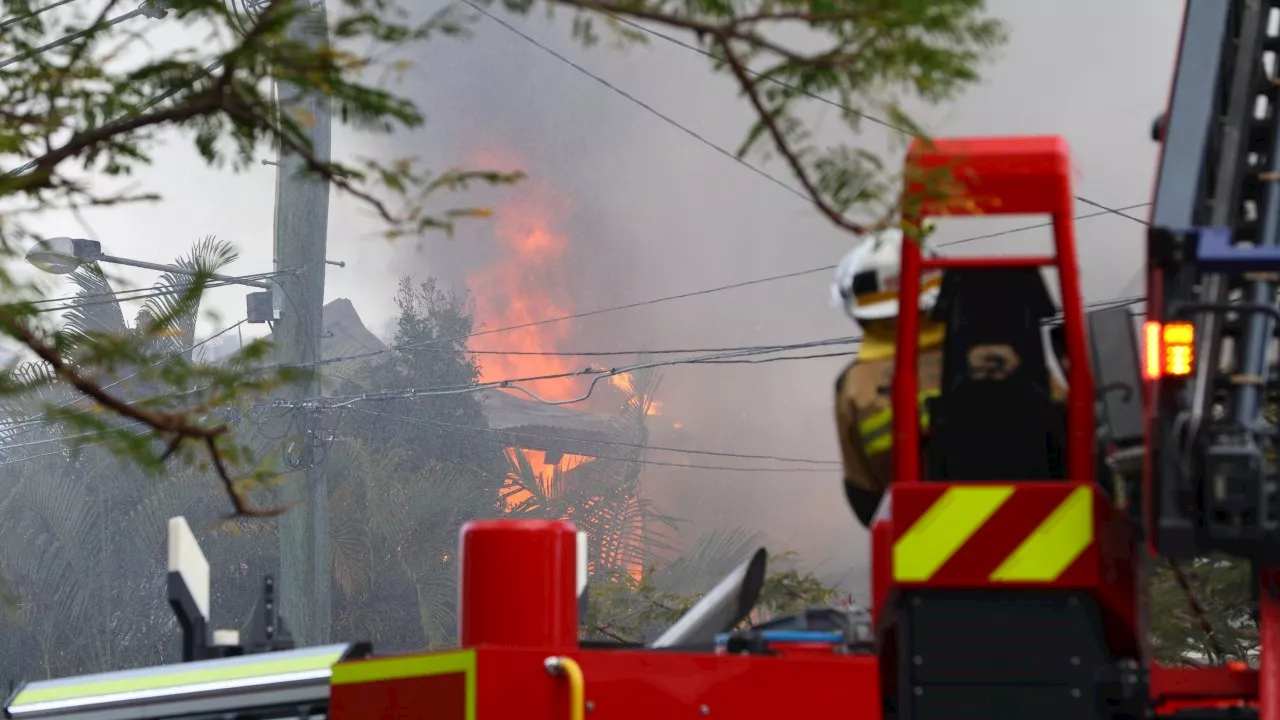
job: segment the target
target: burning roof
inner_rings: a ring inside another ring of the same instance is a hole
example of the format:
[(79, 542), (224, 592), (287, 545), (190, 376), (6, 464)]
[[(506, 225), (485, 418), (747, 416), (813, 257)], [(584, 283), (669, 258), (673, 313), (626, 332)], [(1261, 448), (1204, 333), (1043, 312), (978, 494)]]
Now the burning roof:
[(532, 449), (590, 456), (601, 453), (601, 443), (616, 439), (623, 429), (621, 417), (615, 415), (577, 411), (563, 406), (550, 405), (520, 398), (499, 390), (487, 390), (478, 394), (491, 429), (512, 432), (511, 444)]

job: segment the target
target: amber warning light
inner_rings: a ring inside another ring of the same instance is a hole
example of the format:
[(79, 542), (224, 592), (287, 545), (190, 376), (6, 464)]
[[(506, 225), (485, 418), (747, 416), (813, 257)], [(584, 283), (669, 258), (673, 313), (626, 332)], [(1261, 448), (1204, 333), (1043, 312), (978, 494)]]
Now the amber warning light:
[(1146, 380), (1154, 380), (1163, 376), (1182, 377), (1191, 375), (1194, 364), (1194, 324), (1187, 322), (1176, 322), (1164, 323), (1149, 321), (1144, 324), (1143, 341), (1143, 374)]

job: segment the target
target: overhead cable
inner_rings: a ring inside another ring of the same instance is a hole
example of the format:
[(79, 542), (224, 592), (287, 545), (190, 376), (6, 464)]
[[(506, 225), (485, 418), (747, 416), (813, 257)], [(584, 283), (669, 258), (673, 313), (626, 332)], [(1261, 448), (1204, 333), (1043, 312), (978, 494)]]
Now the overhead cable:
[(76, 40), (127, 21), (140, 16), (161, 17), (160, 12), (149, 2), (145, 1), (133, 10), (102, 22), (89, 28), (65, 36), (41, 46), (0, 61), (0, 70), (18, 62), (26, 60), (53, 49), (64, 46)]
[(10, 18), (0, 22), (0, 31), (14, 25), (36, 17), (44, 13), (76, 1), (77, 0), (58, 0), (58, 1), (39, 8), (31, 12), (21, 16)]
[[(838, 108), (843, 111), (913, 138), (928, 139), (910, 129), (885, 120), (808, 90), (796, 86), (772, 76), (767, 76), (745, 67), (745, 72), (752, 77), (763, 79), (785, 89)], [(705, 49), (653, 29), (632, 20), (607, 11), (599, 10), (600, 14), (604, 15), (620, 23), (673, 44), (700, 54), (719, 62), (724, 61)], [(1112, 214), (1148, 226), (1148, 221), (1127, 214), (1123, 211), (1140, 208), (1149, 204), (1118, 208), (1112, 208), (1076, 194), (1073, 198), (1085, 204), (1101, 209), (1103, 214)], [(536, 41), (486, 12), (489, 17), (502, 24), (531, 42), (542, 47)], [(556, 55), (553, 51), (544, 47), (547, 52)]]
[(840, 461), (768, 455), (737, 453), (621, 442), (539, 434), (466, 425), (422, 418), (416, 418), (360, 408), (354, 408), (360, 412), (408, 421), (425, 423), (462, 430), (499, 434), (505, 437), (519, 437), (561, 442), (566, 442), (644, 450), (653, 450), (705, 456), (823, 465), (841, 465)]
[[(414, 343), (407, 343), (340, 357), (284, 366), (270, 366), (265, 369), (316, 367), (341, 362), (378, 356), (387, 353), (423, 348), (446, 343), (462, 342), (472, 338), (626, 310), (711, 294), (831, 271), (837, 267), (832, 264), (758, 278), (697, 290), (612, 306), (535, 320), (518, 324), (476, 331), (463, 335), (452, 336)], [(1052, 224), (1041, 223), (990, 234), (941, 243), (938, 247), (960, 244), (976, 240), (1045, 227)], [(1104, 212), (1095, 212), (1076, 216), (1075, 220), (1093, 218), (1108, 214)], [(1145, 204), (1129, 206), (1140, 207)]]
[[(198, 80), (207, 76), (222, 65), (222, 60), (220, 59), (212, 62), (203, 69), (202, 73), (192, 78), (189, 83), (173, 87), (161, 93), (142, 104), (121, 115), (111, 119), (110, 123), (114, 123), (139, 114), (157, 106), (176, 95), (183, 90), (188, 88)], [(39, 160), (32, 160), (19, 167), (6, 172), (5, 176), (16, 176), (35, 168)]]
[[(742, 467), (688, 464), (633, 458), (627, 458), (599, 455), (591, 455), (595, 460), (606, 460), (655, 466), (689, 469), (737, 472), (774, 472), (779, 473), (812, 472), (831, 473), (831, 469), (821, 468), (787, 467)], [(476, 433), (471, 433), (446, 427), (434, 427), (438, 431), (506, 445), (510, 445), (501, 439)], [(419, 423), (418, 419), (358, 409), (357, 410), (375, 415), (384, 415), (412, 423)]]
[[(694, 357), (641, 363), (612, 368), (597, 368), (589, 366), (577, 371), (544, 374), (542, 375), (427, 388), (380, 390), (350, 395), (306, 398), (292, 401), (277, 400), (269, 407), (313, 407), (331, 409), (345, 407), (362, 402), (393, 400), (432, 396), (464, 394), (494, 389), (514, 390), (544, 404), (556, 406), (573, 404), (588, 400), (600, 380), (641, 370), (682, 365), (715, 364), (738, 361), (745, 357), (774, 354), (780, 352), (778, 345), (758, 348), (749, 348)], [(522, 384), (575, 377), (591, 378), (586, 392), (578, 397), (562, 400), (549, 400), (526, 388)], [(1105, 308), (1141, 302), (1146, 298), (1132, 297), (1087, 303), (1084, 308)], [(794, 360), (806, 360), (842, 356), (849, 357), (853, 353), (841, 352), (765, 359), (759, 362)], [(788, 349), (796, 350), (848, 342), (854, 337), (792, 344)], [(350, 357), (359, 358), (365, 354)]]
[(808, 203), (814, 201), (808, 194), (747, 161), (735, 153), (719, 145), (596, 74), (592, 72), (511, 25), (470, 0), (462, 0), (463, 2), (501, 26), (581, 73), (597, 82), (717, 152)]
[[(796, 345), (788, 344), (777, 344), (773, 345), (763, 345), (728, 347), (672, 349), (644, 349), (605, 351), (522, 351), (482, 349), (468, 349), (464, 352), (473, 355), (532, 356), (557, 357), (577, 357), (682, 354), (731, 352), (750, 349), (773, 349), (784, 350), (793, 349)], [(851, 344), (861, 342), (861, 337), (847, 336), (818, 342), (835, 345)], [(816, 346), (809, 343), (804, 343), (805, 348)]]
[[(169, 295), (183, 294), (191, 290), (193, 286), (158, 286), (126, 289), (116, 291), (87, 293), (53, 298), (44, 298), (27, 301), (31, 306), (66, 301), (67, 305), (49, 308), (40, 308), (36, 312), (53, 312), (113, 303), (134, 301)], [(233, 285), (238, 286), (243, 284), (238, 281), (262, 280), (283, 274), (281, 271), (239, 276), (222, 280), (210, 280), (201, 287), (201, 291)], [(101, 302), (91, 302), (100, 298)]]
[[(102, 387), (104, 391), (109, 390), (136, 377), (144, 372), (155, 368), (169, 360), (190, 353), (206, 344), (231, 331), (238, 328), (248, 321), (242, 319), (234, 324), (224, 328), (216, 333), (188, 347), (170, 353), (154, 363), (127, 376), (114, 381)], [(0, 421), (0, 430), (28, 425), (40, 424), (46, 421), (53, 410), (61, 410), (84, 398), (75, 397), (54, 408), (35, 417), (11, 422)], [(5, 448), (1, 444), (0, 449)]]

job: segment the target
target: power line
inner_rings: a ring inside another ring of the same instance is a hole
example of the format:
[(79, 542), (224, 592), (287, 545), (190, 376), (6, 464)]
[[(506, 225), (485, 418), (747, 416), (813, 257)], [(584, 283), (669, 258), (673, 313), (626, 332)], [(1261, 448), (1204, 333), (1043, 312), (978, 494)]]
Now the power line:
[[(776, 85), (837, 108), (884, 127), (915, 138), (927, 139), (907, 128), (903, 127), (851, 107), (808, 90), (803, 89), (771, 76), (765, 76), (748, 68), (744, 68), (745, 72), (753, 77), (767, 80)], [(659, 38), (717, 61), (723, 61), (707, 50), (610, 12), (601, 10), (598, 12), (632, 28)], [(1151, 203), (1123, 208), (1112, 208), (1076, 194), (1073, 199), (1102, 210), (1104, 214), (1114, 214), (1149, 227), (1148, 221), (1125, 214), (1123, 211), (1145, 206)], [(523, 35), (517, 30), (508, 26), (513, 31)], [(531, 42), (537, 42), (525, 36)]]
[[(841, 338), (834, 340), (825, 340), (794, 344), (788, 347), (778, 346), (760, 346), (696, 357), (641, 363), (615, 368), (594, 368), (589, 366), (577, 371), (428, 388), (414, 388), (395, 390), (377, 390), (356, 395), (304, 398), (296, 401), (278, 401), (269, 407), (312, 407), (328, 402), (327, 409), (341, 408), (361, 402), (405, 399), (420, 397), (471, 393), (491, 389), (508, 389), (520, 392), (539, 402), (549, 405), (568, 405), (588, 400), (600, 379), (642, 370), (680, 365), (743, 363), (743, 357), (773, 354), (777, 352), (827, 346), (857, 338)], [(571, 399), (554, 401), (543, 398), (519, 384), (590, 376), (591, 381), (585, 394)], [(1144, 301), (1145, 297), (1137, 296), (1086, 303), (1084, 309), (1101, 309), (1136, 304)], [(852, 353), (824, 353), (761, 359), (755, 362), (773, 362), (791, 360), (806, 360), (850, 355)], [(372, 354), (381, 354), (384, 350), (347, 357), (355, 359)]]
[(611, 441), (597, 440), (522, 432), (459, 424), (421, 418), (402, 416), (376, 411), (356, 408), (358, 411), (406, 421), (420, 422), (463, 430), (497, 433), (505, 436), (530, 438), (551, 441), (557, 441), (645, 450), (654, 450), (706, 456), (745, 459), (766, 460), (807, 464), (830, 465), (841, 465), (840, 461), (821, 460), (806, 458), (724, 452)]
[[(975, 241), (994, 238), (1040, 228), (1049, 228), (1053, 226), (1052, 221), (1023, 227), (986, 234), (938, 244), (938, 248), (964, 244)], [(1144, 202), (1113, 209), (1109, 209), (1075, 216), (1074, 220), (1086, 219), (1115, 214), (1119, 211), (1126, 211), (1150, 206), (1152, 202)], [(1125, 215), (1121, 216), (1130, 217)]]
[[(343, 407), (359, 402), (404, 399), (415, 397), (473, 393), (488, 389), (511, 389), (521, 392), (538, 401), (550, 405), (565, 405), (580, 402), (589, 398), (599, 380), (640, 370), (688, 364), (706, 364), (710, 361), (726, 358), (775, 353), (776, 349), (748, 350), (672, 360), (648, 362), (613, 368), (596, 368), (588, 366), (579, 371), (546, 374), (542, 375), (428, 388), (415, 388), (367, 392), (355, 395), (305, 398), (297, 401), (277, 401), (268, 407), (312, 407), (324, 402), (327, 409)], [(580, 397), (568, 400), (554, 401), (547, 400), (518, 384), (573, 377), (592, 377), (587, 393)], [(798, 343), (791, 347), (795, 349), (818, 346), (829, 341), (816, 341), (812, 343)]]
[[(453, 336), (415, 343), (411, 343), (303, 364), (284, 366), (290, 368), (312, 367), (378, 356), (386, 353), (423, 348), (438, 344), (464, 341), (471, 338), (582, 318), (722, 292), (757, 285), (832, 271), (836, 268), (835, 263), (823, 266), (779, 274), (666, 296), (531, 321), (514, 325), (471, 332), (465, 335)], [(938, 247), (950, 246), (988, 238), (1051, 226), (1053, 223), (1040, 223), (990, 234), (972, 237), (939, 244)], [(1095, 212), (1075, 216), (1073, 220), (1088, 219), (1110, 214), (1105, 212)], [(1149, 204), (1129, 205), (1129, 209)]]
[(819, 343), (825, 345), (834, 345), (855, 344), (861, 341), (861, 337), (847, 336), (810, 343), (762, 345), (726, 347), (671, 349), (596, 351), (521, 351), (499, 350), (481, 350), (467, 349), (466, 354), (478, 355), (529, 356), (564, 357), (600, 357), (638, 355), (650, 355), (735, 352), (745, 350), (764, 350), (768, 349), (789, 350), (798, 347), (815, 347)]
[[(248, 320), (241, 320), (192, 345), (169, 354), (147, 367), (139, 370), (130, 375), (112, 382), (102, 387), (103, 391), (108, 390), (136, 377), (146, 371), (154, 368), (173, 358), (189, 353), (244, 324)], [(82, 398), (73, 398), (54, 408), (35, 417), (13, 422), (0, 422), (0, 430), (42, 423), (49, 419), (49, 414), (55, 410), (64, 409)]]
[[(139, 16), (160, 17), (158, 10), (152, 7), (149, 2), (144, 1), (138, 8), (105, 21), (94, 26), (78, 32), (67, 35), (44, 45), (0, 61), (0, 69), (31, 58), (43, 53), (66, 45), (76, 40), (124, 22)], [(42, 11), (52, 8), (46, 8)]]
[[(30, 304), (70, 301), (66, 306), (41, 308), (35, 311), (39, 313), (65, 311), (85, 307), (143, 300), (170, 295), (182, 294), (191, 291), (192, 286), (177, 286), (175, 287), (162, 287), (140, 288), (103, 293), (94, 293), (56, 298), (33, 300)], [(234, 285), (242, 285), (236, 281), (266, 279), (281, 274), (281, 272), (271, 272), (252, 275), (238, 276), (234, 280), (210, 280), (201, 287), (201, 291)], [(91, 302), (73, 302), (77, 300), (91, 300), (95, 298), (102, 298), (102, 300)]]
[(77, 0), (58, 0), (58, 1), (40, 8), (22, 16), (11, 18), (0, 23), (0, 30), (10, 27), (14, 25), (36, 17), (46, 12), (71, 3)]
[[(845, 356), (850, 353), (832, 353), (747, 360), (734, 359), (741, 355), (765, 354), (779, 350), (749, 348), (744, 351), (732, 352), (705, 357), (639, 364), (621, 368), (605, 369), (586, 368), (582, 371), (503, 380), (448, 387), (365, 393), (358, 396), (323, 397), (285, 403), (278, 402), (266, 407), (289, 407), (304, 406), (325, 400), (341, 402), (325, 407), (331, 409), (346, 407), (362, 401), (408, 399), (419, 397), (469, 393), (495, 389), (516, 389), (545, 404), (564, 405), (583, 401), (590, 397), (599, 380), (644, 369), (685, 364), (712, 364), (736, 362), (763, 362)], [(539, 438), (713, 456), (820, 464), (839, 464), (833, 461), (688, 449), (537, 435), (461, 425), (457, 427)], [(588, 391), (579, 398), (562, 401), (548, 401), (514, 383), (566, 378), (593, 375)], [(738, 468), (723, 466), (706, 466), (594, 456), (600, 459), (682, 468), (750, 472), (821, 472), (817, 469), (797, 468)], [(14, 445), (0, 446), (0, 450), (44, 444), (107, 433), (98, 431), (67, 437), (53, 438)], [(1131, 297), (1086, 304), (1086, 308), (1127, 306), (1145, 301), (1145, 297)], [(354, 407), (360, 412), (396, 418), (412, 422), (424, 422), (447, 426), (452, 424), (402, 416)], [(1, 461), (0, 465), (29, 461), (63, 453), (59, 451)], [(181, 352), (188, 352), (243, 324), (243, 320)], [(41, 422), (49, 413), (40, 417), (8, 424), (13, 427)], [(834, 344), (832, 340), (795, 345), (795, 347)], [(137, 375), (140, 371), (104, 387), (108, 389)], [(475, 436), (483, 440), (500, 441), (496, 438)], [(82, 447), (102, 444), (86, 443)]]
[[(756, 467), (740, 467), (709, 465), (686, 464), (633, 458), (624, 458), (599, 455), (592, 455), (594, 459), (667, 467), (691, 469), (736, 472), (775, 472), (782, 473), (805, 472), (818, 472), (827, 473), (832, 471), (827, 469), (819, 468), (785, 467), (772, 468)], [(471, 433), (444, 427), (436, 427), (439, 431), (506, 445), (505, 440), (476, 433)], [(357, 409), (361, 412), (395, 418), (408, 422), (417, 423), (419, 419), (394, 415), (372, 411)]]
[[(110, 292), (80, 293), (60, 297), (35, 299), (29, 302), (34, 305), (57, 302), (70, 302), (80, 300), (105, 299), (127, 301), (134, 299), (130, 295), (138, 293), (180, 293), (190, 291), (190, 285), (186, 286), (136, 288), (110, 291)], [(235, 281), (266, 279), (283, 273), (283, 271), (274, 271), (234, 277)], [(231, 284), (241, 284), (228, 279), (222, 280), (210, 280), (204, 284), (203, 288), (219, 287)]]
[(782, 356), (766, 358), (752, 359), (736, 359), (710, 360), (698, 364), (764, 364), (774, 362), (797, 360), (805, 360), (842, 357), (849, 357), (853, 354), (850, 352), (830, 352), (828, 353), (821, 353), (791, 356)]
[(712, 141), (615, 85), (521, 31), (505, 21), (469, 0), (461, 0), (491, 20), (562, 62), (642, 108), (670, 125), (790, 193), (810, 204), (814, 201), (809, 195), (747, 161), (736, 154)]
[[(132, 115), (138, 114), (150, 109), (171, 98), (183, 90), (191, 87), (197, 80), (210, 74), (222, 65), (222, 60), (218, 59), (206, 66), (200, 75), (193, 77), (189, 83), (171, 88), (136, 107), (132, 108), (129, 112), (113, 118), (110, 122), (118, 122)], [(19, 175), (33, 168), (38, 164), (38, 160), (30, 160), (26, 164), (6, 172), (4, 176), (14, 176)]]
[[(34, 455), (30, 455), (18, 458), (12, 458), (0, 461), (0, 466), (17, 463), (28, 462), (41, 458), (64, 454), (68, 448), (63, 448), (58, 450)], [(79, 444), (76, 448), (81, 448), (99, 446), (105, 444), (109, 441), (104, 440), (99, 442)], [(88, 435), (102, 435), (109, 434), (105, 431), (97, 431), (99, 432), (85, 434)], [(150, 429), (139, 432), (135, 435), (144, 435), (150, 433)], [(0, 450), (7, 450), (9, 446), (3, 446)], [(66, 438), (56, 438), (54, 441), (68, 439)]]

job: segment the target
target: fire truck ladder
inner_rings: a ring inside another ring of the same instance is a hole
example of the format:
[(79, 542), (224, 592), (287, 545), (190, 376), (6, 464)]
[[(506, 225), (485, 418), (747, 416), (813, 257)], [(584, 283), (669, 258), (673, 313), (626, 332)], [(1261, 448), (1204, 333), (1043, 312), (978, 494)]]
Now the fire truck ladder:
[[(1170, 103), (1156, 130), (1162, 146), (1149, 239), (1147, 347), (1153, 352), (1146, 372), (1154, 387), (1150, 450), (1151, 493), (1148, 519), (1153, 547), (1166, 557), (1191, 558), (1218, 551), (1273, 564), (1280, 559), (1280, 517), (1277, 513), (1276, 425), (1265, 409), (1274, 407), (1275, 373), (1276, 290), (1280, 261), (1280, 174), (1277, 52), (1280, 48), (1280, 2), (1189, 0)], [(1165, 369), (1156, 355), (1177, 355), (1181, 360)], [(1184, 341), (1193, 338), (1194, 353)]]

